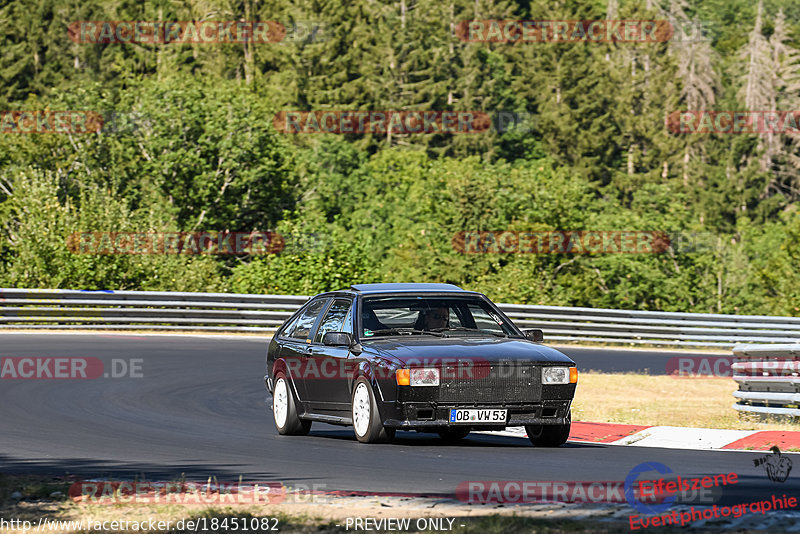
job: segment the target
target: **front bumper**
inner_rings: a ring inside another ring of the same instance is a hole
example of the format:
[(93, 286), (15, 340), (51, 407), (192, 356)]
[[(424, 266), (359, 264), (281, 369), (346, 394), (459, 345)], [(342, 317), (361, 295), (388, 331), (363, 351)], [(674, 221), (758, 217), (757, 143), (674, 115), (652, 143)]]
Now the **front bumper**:
[[(384, 406), (387, 417), (383, 421), (384, 426), (406, 430), (432, 430), (444, 427), (466, 427), (475, 430), (499, 430), (511, 426), (540, 425), (562, 425), (567, 423), (571, 400), (561, 400), (524, 404), (462, 404), (434, 405), (430, 403), (414, 402), (398, 403), (392, 406)], [(450, 422), (450, 409), (504, 409), (508, 410), (507, 420), (503, 423), (470, 425)]]
[(265, 375), (264, 378), (265, 382), (265, 386), (266, 388), (269, 392), (271, 395), (273, 392), (273, 385), (272, 378), (268, 376), (270, 375)]

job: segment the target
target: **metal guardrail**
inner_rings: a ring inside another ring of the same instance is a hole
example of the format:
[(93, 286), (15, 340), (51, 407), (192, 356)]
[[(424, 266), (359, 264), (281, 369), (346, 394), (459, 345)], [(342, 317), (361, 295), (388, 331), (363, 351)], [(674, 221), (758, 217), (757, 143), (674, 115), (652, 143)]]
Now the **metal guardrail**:
[[(127, 291), (89, 291), (46, 289), (0, 289), (0, 329), (96, 329), (119, 330), (175, 330), (270, 333), (307, 300), (308, 296)], [(800, 317), (784, 317), (663, 312), (510, 304), (498, 305), (521, 328), (541, 328), (544, 332), (546, 341), (565, 341), (731, 348), (738, 343), (800, 343)]]
[(732, 395), (739, 400), (733, 407), (740, 412), (748, 412), (760, 415), (771, 415), (800, 417), (800, 344), (766, 345), (738, 345), (733, 348), (734, 360), (732, 367), (734, 380), (738, 383), (739, 389)]
[(310, 297), (285, 295), (261, 295), (218, 293), (195, 293), (128, 291), (90, 291), (39, 289), (0, 289), (0, 329), (96, 329), (119, 330), (171, 330), (253, 332), (271, 333)]
[(545, 341), (586, 341), (608, 343), (689, 346), (730, 348), (739, 343), (800, 343), (800, 317), (786, 317), (623, 310), (592, 308), (499, 304), (500, 308), (519, 326), (525, 328), (540, 328), (545, 332)]

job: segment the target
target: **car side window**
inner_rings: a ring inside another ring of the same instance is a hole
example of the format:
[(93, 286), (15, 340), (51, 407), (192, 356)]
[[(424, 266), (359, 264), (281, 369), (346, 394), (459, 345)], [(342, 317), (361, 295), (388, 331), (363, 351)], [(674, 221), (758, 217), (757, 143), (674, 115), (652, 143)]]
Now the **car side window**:
[(350, 299), (336, 299), (328, 310), (319, 327), (314, 342), (321, 343), (325, 334), (329, 332), (347, 332), (352, 334), (352, 322), (350, 322), (349, 331), (345, 329), (345, 323), (350, 311), (351, 303)]
[(350, 310), (347, 314), (341, 330), (343, 332), (349, 333), (352, 335), (354, 332), (353, 322), (354, 320), (354, 313), (352, 305)]
[(285, 325), (285, 326), (279, 333), (279, 337), (288, 337), (289, 333), (292, 332), (296, 325), (302, 314), (297, 314), (292, 321)]
[(308, 306), (291, 327), (287, 329), (285, 335), (294, 339), (303, 340), (307, 339), (314, 324), (317, 318), (323, 309), (328, 299), (324, 298), (311, 302)]

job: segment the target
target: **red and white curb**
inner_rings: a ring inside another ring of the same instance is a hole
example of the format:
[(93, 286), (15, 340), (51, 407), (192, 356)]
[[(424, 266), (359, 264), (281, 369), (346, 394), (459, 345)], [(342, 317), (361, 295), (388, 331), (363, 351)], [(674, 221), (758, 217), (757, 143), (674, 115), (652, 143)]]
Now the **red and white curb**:
[[(783, 451), (790, 449), (800, 449), (800, 431), (764, 431), (730, 430), (665, 426), (646, 426), (608, 423), (572, 422), (569, 441), (586, 443), (682, 449), (705, 450), (767, 450), (776, 445)], [(493, 434), (514, 437), (528, 437), (523, 427), (515, 427), (499, 432), (490, 432)]]

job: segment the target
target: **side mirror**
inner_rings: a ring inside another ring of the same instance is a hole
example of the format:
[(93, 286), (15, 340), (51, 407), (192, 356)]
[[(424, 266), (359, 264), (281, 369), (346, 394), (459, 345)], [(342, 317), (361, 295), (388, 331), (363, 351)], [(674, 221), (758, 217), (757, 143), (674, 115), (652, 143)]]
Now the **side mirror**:
[(526, 338), (527, 339), (537, 343), (542, 342), (544, 338), (542, 329), (530, 329), (523, 331)]
[(341, 332), (329, 332), (323, 335), (323, 344), (327, 346), (345, 346), (349, 347), (352, 343), (352, 338), (349, 333)]

